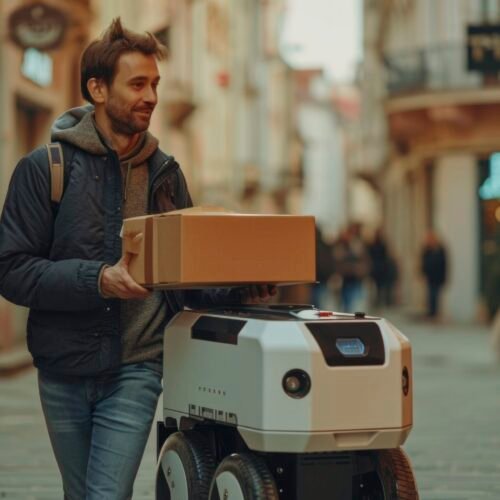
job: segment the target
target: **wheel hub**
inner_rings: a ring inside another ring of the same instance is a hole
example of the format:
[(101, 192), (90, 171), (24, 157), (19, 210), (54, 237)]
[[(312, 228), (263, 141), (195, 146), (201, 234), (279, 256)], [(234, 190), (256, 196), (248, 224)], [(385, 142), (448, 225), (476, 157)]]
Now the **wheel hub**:
[(188, 497), (188, 484), (186, 474), (181, 460), (178, 454), (172, 450), (168, 450), (161, 459), (161, 465), (170, 493), (171, 500), (186, 500)]
[(245, 500), (241, 487), (236, 477), (230, 472), (225, 471), (218, 475), (215, 480), (219, 496), (223, 500)]

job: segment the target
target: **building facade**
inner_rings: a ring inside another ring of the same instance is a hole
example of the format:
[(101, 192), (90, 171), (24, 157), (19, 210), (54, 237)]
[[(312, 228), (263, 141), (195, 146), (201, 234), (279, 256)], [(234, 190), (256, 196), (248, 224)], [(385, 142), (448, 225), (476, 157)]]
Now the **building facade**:
[(340, 113), (336, 110), (332, 97), (333, 86), (325, 77), (321, 69), (295, 70), (297, 126), (303, 144), (302, 149), (302, 212), (314, 216), (321, 231), (331, 239), (339, 233), (347, 223), (347, 184), (345, 163), (344, 128)]
[(500, 24), (500, 6), (498, 1), (408, 0), (367, 0), (364, 5), (365, 31), (365, 56), (361, 80), (365, 126), (358, 143), (362, 158), (355, 165), (361, 175), (372, 176), (381, 195), (387, 232), (399, 258), (403, 301), (416, 307), (423, 306), (424, 288), (420, 273), (420, 252), (425, 233), (430, 228), (438, 233), (447, 248), (449, 275), (443, 302), (445, 314), (449, 319), (467, 322), (493, 312), (498, 306), (498, 294), (500, 250), (500, 199), (498, 162), (500, 147), (500, 123), (497, 118), (500, 105), (499, 56), (487, 70), (473, 69), (471, 59), (475, 55), (481, 60), (489, 49), (495, 58), (495, 50), (488, 40), (474, 52), (471, 47), (470, 26), (488, 30)]

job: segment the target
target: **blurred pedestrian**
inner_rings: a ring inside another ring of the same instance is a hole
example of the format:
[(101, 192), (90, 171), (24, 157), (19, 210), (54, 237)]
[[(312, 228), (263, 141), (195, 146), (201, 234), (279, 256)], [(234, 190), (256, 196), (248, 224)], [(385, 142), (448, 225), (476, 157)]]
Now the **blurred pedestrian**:
[(385, 306), (389, 307), (395, 304), (396, 301), (395, 296), (395, 290), (397, 286), (399, 274), (398, 264), (396, 259), (392, 253), (388, 253), (386, 262), (385, 283), (384, 297), (385, 303), (384, 301)]
[(358, 224), (352, 224), (348, 228), (343, 230), (334, 245), (335, 268), (341, 279), (341, 287), (340, 291), (341, 301), (341, 309), (346, 312), (353, 312), (361, 305), (364, 293), (363, 286), (364, 281), (369, 272), (369, 260), (365, 244), (361, 236), (360, 227)]
[(497, 362), (500, 362), (500, 308), (498, 308), (493, 318), (491, 329), (491, 339)]
[(500, 224), (496, 224), (493, 241), (497, 250), (486, 255), (484, 261), (484, 269), (488, 271), (484, 275), (484, 288), (483, 292), (488, 315), (490, 319), (494, 318), (500, 309)]
[(370, 259), (370, 274), (375, 290), (373, 302), (374, 306), (379, 308), (386, 305), (386, 292), (388, 281), (388, 277), (387, 273), (388, 269), (388, 262), (389, 258), (387, 244), (381, 228), (376, 230), (374, 237), (368, 246), (368, 252)]
[(372, 305), (377, 308), (391, 306), (394, 301), (394, 289), (398, 276), (397, 262), (391, 252), (386, 238), (381, 228), (376, 230), (372, 240), (367, 247), (370, 260), (370, 275), (375, 290), (372, 299)]
[(328, 300), (329, 290), (329, 282), (334, 272), (334, 262), (332, 245), (326, 242), (320, 228), (316, 225), (316, 278), (318, 282), (314, 286), (312, 290), (312, 304), (322, 309), (327, 308), (330, 301)]
[(447, 274), (447, 254), (445, 248), (434, 231), (430, 230), (426, 234), (421, 256), (421, 271), (426, 281), (427, 287), (427, 316), (430, 318), (436, 318), (439, 313), (440, 294), (443, 287), (446, 282)]
[[(166, 323), (186, 304), (197, 307), (241, 299), (239, 292), (209, 291), (150, 291), (136, 283), (128, 273), (129, 253), (123, 256), (120, 234), (123, 218), (190, 207), (192, 203), (184, 176), (176, 161), (158, 148), (158, 140), (148, 132), (151, 116), (158, 101), (157, 90), (160, 77), (156, 61), (166, 56), (166, 50), (152, 35), (135, 33), (123, 28), (119, 19), (115, 19), (102, 37), (88, 45), (81, 59), (81, 86), (83, 97), (92, 104), (70, 110), (57, 120), (52, 129), (52, 139), (62, 147), (63, 159), (57, 145), (49, 150), (64, 171), (63, 197), (51, 200), (53, 179), (47, 148), (41, 147), (21, 159), (13, 174), (0, 221), (0, 293), (11, 302), (30, 308), (28, 323), (28, 345), (38, 369), (39, 394), (52, 446), (62, 477), (65, 499), (123, 500), (132, 498), (133, 485), (151, 427), (162, 386), (162, 361), (163, 333)], [(250, 300), (266, 299), (276, 291), (261, 287), (244, 290)]]

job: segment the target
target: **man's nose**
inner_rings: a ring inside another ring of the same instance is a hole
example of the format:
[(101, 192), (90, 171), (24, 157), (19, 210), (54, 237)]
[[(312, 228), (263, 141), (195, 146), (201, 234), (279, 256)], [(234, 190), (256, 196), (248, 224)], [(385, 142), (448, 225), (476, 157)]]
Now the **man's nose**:
[(148, 86), (144, 96), (144, 100), (146, 103), (155, 104), (157, 103), (157, 92), (155, 88), (151, 86)]

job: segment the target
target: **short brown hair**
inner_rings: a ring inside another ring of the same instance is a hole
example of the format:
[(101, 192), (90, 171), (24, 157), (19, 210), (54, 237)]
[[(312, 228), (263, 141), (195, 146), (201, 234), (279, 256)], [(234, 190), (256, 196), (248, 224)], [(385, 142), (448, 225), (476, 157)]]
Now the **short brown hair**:
[(92, 41), (82, 54), (80, 69), (81, 80), (80, 84), (82, 96), (89, 102), (93, 102), (87, 87), (87, 82), (92, 78), (101, 79), (108, 85), (112, 84), (116, 71), (116, 65), (120, 56), (126, 53), (135, 52), (140, 52), (145, 55), (154, 55), (159, 60), (164, 59), (167, 55), (167, 48), (158, 41), (151, 33), (147, 32), (142, 34), (133, 32), (123, 27), (119, 17), (113, 20), (110, 25), (99, 39)]

